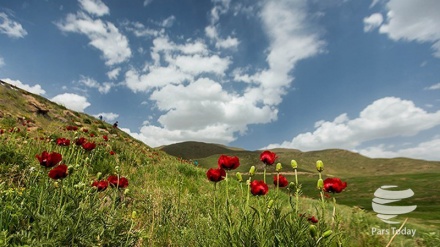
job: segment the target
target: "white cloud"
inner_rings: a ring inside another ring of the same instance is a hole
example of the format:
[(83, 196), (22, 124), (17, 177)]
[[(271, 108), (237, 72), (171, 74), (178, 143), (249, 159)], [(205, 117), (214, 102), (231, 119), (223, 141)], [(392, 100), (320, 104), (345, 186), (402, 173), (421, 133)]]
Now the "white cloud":
[(102, 112), (94, 115), (93, 115), (94, 117), (99, 118), (99, 116), (102, 116), (104, 120), (105, 120), (110, 122), (116, 120), (119, 116), (120, 115), (115, 113), (109, 112), (111, 113)]
[(230, 0), (213, 0), (214, 6), (211, 10), (210, 15), (210, 24), (205, 29), (205, 34), (208, 38), (212, 39), (215, 43), (215, 47), (218, 48), (228, 49), (235, 48), (239, 45), (239, 41), (237, 38), (229, 36), (226, 38), (222, 38), (218, 33), (218, 29), (220, 26), (219, 21), (221, 15), (225, 14), (229, 11), (230, 5)]
[(383, 19), (382, 14), (378, 13), (375, 13), (371, 15), (370, 16), (363, 19), (364, 23), (364, 31), (367, 32), (371, 31), (376, 28), (380, 26), (383, 22)]
[(28, 34), (26, 30), (23, 28), (21, 24), (15, 21), (10, 19), (6, 13), (2, 12), (0, 12), (0, 32), (3, 33), (12, 38), (22, 38)]
[(95, 80), (92, 78), (81, 75), (80, 79), (78, 82), (88, 87), (98, 89), (99, 92), (104, 94), (108, 93), (113, 86), (113, 84), (111, 83), (99, 83)]
[(84, 112), (84, 109), (91, 105), (87, 100), (87, 98), (76, 94), (69, 93), (66, 93), (55, 96), (50, 100), (64, 106), (69, 109), (72, 110), (80, 112)]
[(154, 1), (152, 0), (144, 0), (143, 5), (144, 7), (152, 3)]
[(425, 90), (440, 90), (440, 83), (436, 83), (438, 84), (435, 84), (425, 88)]
[(93, 15), (100, 16), (106, 15), (110, 13), (110, 11), (108, 7), (100, 0), (79, 0), (80, 6), (81, 4), (82, 9), (89, 13)]
[(4, 66), (5, 64), (4, 60), (1, 56), (0, 58), (0, 68)]
[(122, 68), (116, 68), (112, 70), (107, 73), (107, 77), (112, 80), (118, 79), (117, 78), (120, 73), (121, 69)]
[[(296, 136), (290, 141), (285, 141), (280, 144), (271, 144), (266, 148), (284, 147), (301, 149), (302, 150), (313, 150), (331, 148), (355, 149), (365, 142), (401, 136), (413, 136), (424, 130), (430, 129), (436, 126), (440, 125), (440, 111), (429, 113), (420, 108), (415, 106), (413, 102), (393, 97), (386, 97), (375, 101), (362, 110), (357, 118), (353, 119), (349, 119), (345, 113), (337, 117), (332, 121), (320, 121), (315, 126), (315, 130), (311, 132), (302, 133)], [(371, 149), (372, 152), (377, 149)]]
[[(306, 1), (285, 1), (268, 2), (263, 8), (263, 14), (259, 16), (264, 24), (264, 29), (271, 45), (265, 50), (256, 52), (267, 52), (267, 69), (255, 69), (255, 74), (244, 74), (249, 70), (236, 68), (229, 74), (230, 66), (234, 63), (233, 56), (223, 56), (221, 52), (209, 50), (203, 41), (190, 39), (181, 44), (177, 44), (164, 35), (154, 39), (151, 49), (152, 62), (142, 70), (130, 69), (125, 75), (125, 84), (134, 91), (147, 91), (151, 93), (149, 99), (161, 113), (156, 122), (152, 121), (145, 122), (139, 133), (131, 133), (150, 145), (155, 146), (186, 140), (195, 140), (227, 144), (246, 132), (249, 124), (265, 124), (276, 120), (278, 113), (277, 107), (293, 79), (290, 74), (297, 61), (318, 54), (323, 44), (314, 30), (313, 25), (308, 25)], [(212, 23), (216, 23), (224, 11), (228, 11), (229, 1), (215, 0), (215, 5), (210, 16)], [(236, 88), (237, 82), (230, 79), (246, 80), (244, 87)]]
[(20, 80), (15, 80), (8, 78), (3, 78), (5, 79), (1, 79), (1, 80), (22, 89), (37, 95), (43, 95), (46, 93), (39, 84), (37, 84), (33, 86), (31, 86), (27, 84), (22, 83)]
[(440, 137), (437, 136), (430, 140), (420, 143), (413, 147), (408, 148), (404, 148), (396, 150), (391, 150), (387, 147), (383, 145), (373, 146), (358, 150), (363, 155), (375, 158), (387, 158), (404, 157), (408, 157), (427, 160), (440, 161)]
[(440, 58), (440, 15), (438, 14), (440, 7), (440, 1), (436, 0), (425, 0), (421, 1), (405, 0), (389, 0), (386, 6), (388, 12), (384, 23), (380, 26), (379, 31), (381, 33), (387, 34), (390, 39), (398, 41), (396, 40), (416, 41), (422, 43), (432, 43), (432, 47), (435, 56)]
[(123, 22), (123, 27), (124, 25), (125, 29), (131, 32), (137, 37), (147, 37), (147, 38), (151, 37), (155, 37), (162, 33), (164, 31), (160, 31), (152, 29), (145, 27), (145, 25), (139, 22), (131, 22), (125, 21), (127, 22)]
[(83, 12), (79, 12), (76, 14), (68, 14), (64, 21), (56, 23), (57, 26), (61, 31), (78, 33), (86, 35), (90, 40), (89, 44), (99, 50), (103, 53), (103, 57), (106, 61), (106, 65), (110, 66), (127, 61), (132, 55), (127, 38), (121, 34), (116, 26), (110, 22), (105, 22), (99, 19), (93, 19)]
[(171, 27), (174, 23), (176, 19), (175, 16), (171, 15), (173, 16), (170, 16), (164, 20), (160, 23), (160, 26), (167, 28)]

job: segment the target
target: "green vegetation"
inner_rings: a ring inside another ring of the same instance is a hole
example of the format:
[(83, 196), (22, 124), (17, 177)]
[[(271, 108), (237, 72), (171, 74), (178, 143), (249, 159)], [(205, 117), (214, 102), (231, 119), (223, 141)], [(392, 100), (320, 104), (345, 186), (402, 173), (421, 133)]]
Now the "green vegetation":
[[(302, 157), (298, 151), (277, 152), (284, 167), (279, 172), (294, 182), (290, 159), (298, 160), (298, 177), (302, 195), (293, 193), (295, 185), (277, 190), (272, 183), (275, 172), (273, 166), (268, 166), (267, 182), (270, 191), (264, 196), (250, 196), (248, 201), (249, 190), (246, 182), (250, 165), (258, 166), (252, 181), (263, 179), (263, 165), (259, 158), (259, 152), (252, 152), (232, 150), (228, 155), (238, 154), (241, 164), (236, 170), (228, 172), (228, 179), (214, 184), (207, 179), (207, 168), (216, 168), (219, 154), (198, 160), (201, 167), (196, 167), (190, 162), (168, 155), (162, 151), (151, 148), (106, 123), (84, 114), (73, 113), (48, 101), (28, 94), (23, 99), (21, 90), (0, 85), (0, 101), (14, 94), (1, 109), (0, 128), (2, 132), (0, 138), (0, 246), (333, 246), (337, 243), (347, 246), (386, 246), (392, 235), (372, 234), (372, 229), (386, 229), (390, 227), (366, 210), (351, 206), (371, 202), (371, 190), (377, 188), (376, 183), (389, 179), (385, 172), (378, 176), (357, 173), (336, 162), (347, 159), (334, 153), (331, 157), (318, 156)], [(402, 173), (391, 181), (396, 183), (402, 179), (415, 180), (407, 185), (418, 195), (425, 193), (426, 198), (413, 198), (419, 209), (408, 215), (409, 220), (405, 227), (417, 229), (415, 237), (399, 235), (393, 240), (393, 246), (438, 246), (440, 242), (437, 225), (433, 222), (431, 227), (425, 223), (433, 218), (433, 212), (438, 212), (438, 196), (434, 190), (436, 172), (427, 170), (408, 176)], [(318, 158), (325, 162), (323, 178), (336, 175), (348, 182), (347, 190), (331, 196), (336, 199), (336, 204), (330, 199), (321, 200), (316, 185), (318, 174), (313, 166)], [(63, 158), (56, 167), (45, 167), (36, 156), (43, 157), (43, 151), (59, 153)], [(108, 184), (111, 175), (128, 179), (128, 187), (120, 185), (103, 189), (93, 182), (103, 181)], [(30, 100), (34, 100), (50, 111), (44, 116), (27, 106)], [(66, 163), (69, 174), (60, 174), (67, 177), (54, 179), (52, 169)], [(82, 145), (75, 145), (79, 137), (96, 144), (95, 148), (88, 150)], [(59, 145), (57, 138), (65, 138), (71, 141), (69, 145)], [(243, 182), (237, 181), (234, 174), (238, 171), (243, 172)], [(318, 219), (317, 223), (310, 222), (311, 215)], [(433, 186), (431, 191), (422, 192), (425, 187)], [(6, 117), (16, 120), (6, 120), (8, 125), (1, 124)], [(77, 129), (67, 130), (67, 126), (73, 126)]]

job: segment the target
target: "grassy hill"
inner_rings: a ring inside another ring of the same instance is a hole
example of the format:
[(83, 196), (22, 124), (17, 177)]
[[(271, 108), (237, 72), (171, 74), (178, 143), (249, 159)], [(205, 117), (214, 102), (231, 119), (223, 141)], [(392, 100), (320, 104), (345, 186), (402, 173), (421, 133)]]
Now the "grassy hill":
[[(407, 200), (406, 204), (418, 205), (418, 209), (406, 216), (411, 217), (416, 222), (440, 229), (440, 214), (431, 214), (440, 210), (440, 196), (437, 192), (437, 182), (440, 175), (440, 161), (428, 161), (408, 158), (374, 159), (347, 150), (333, 149), (305, 152), (294, 149), (279, 149), (270, 150), (276, 153), (278, 157), (277, 161), (283, 164), (284, 169), (283, 173), (290, 181), (294, 181), (293, 171), (290, 167), (290, 163), (293, 158), (299, 165), (298, 169), (302, 174), (303, 194), (314, 199), (318, 196), (314, 187), (317, 179), (315, 164), (318, 159), (324, 161), (325, 167), (323, 174), (327, 177), (340, 177), (350, 185), (344, 193), (338, 196), (342, 204), (364, 208), (370, 212), (374, 213), (371, 206), (374, 191), (383, 185), (391, 184), (396, 185), (403, 189), (410, 188), (414, 191), (415, 196)], [(251, 166), (255, 165), (261, 178), (264, 166), (259, 159), (260, 151), (236, 151), (229, 149), (223, 153), (233, 156), (239, 156), (241, 164), (237, 171), (247, 174)], [(199, 166), (206, 168), (214, 167), (219, 156), (207, 152), (203, 155), (202, 151), (207, 149), (214, 144), (205, 144), (206, 148), (203, 147), (203, 143), (198, 143), (198, 158)], [(186, 143), (168, 145), (167, 150), (171, 154), (175, 146), (184, 151)], [(275, 176), (275, 166), (267, 167), (267, 173)], [(186, 156), (193, 159), (197, 156)]]
[[(381, 182), (381, 176), (366, 177), (351, 171), (340, 171), (350, 184), (347, 190), (337, 196), (336, 217), (332, 217), (333, 203), (329, 198), (324, 201), (316, 200), (316, 173), (313, 169), (314, 159), (320, 157), (326, 165), (325, 171), (337, 174), (338, 169), (332, 170), (333, 163), (344, 158), (334, 153), (337, 157), (309, 156), (299, 159), (299, 151), (294, 158), (299, 161), (300, 169), (299, 179), (305, 196), (298, 197), (298, 204), (293, 203), (296, 197), (289, 197), (287, 188), (279, 188), (280, 194), (269, 181), (269, 193), (264, 196), (250, 196), (246, 184), (233, 178), (236, 170), (228, 172), (228, 179), (214, 184), (206, 179), (207, 168), (216, 167), (218, 155), (211, 150), (222, 150), (229, 155), (239, 155), (242, 166), (237, 169), (246, 173), (250, 164), (258, 165), (260, 171), (259, 152), (251, 152), (219, 146), (209, 148), (211, 156), (199, 159), (201, 167), (196, 167), (186, 161), (167, 154), (161, 150), (152, 148), (106, 123), (86, 114), (71, 111), (40, 96), (34, 95), (0, 81), (0, 246), (278, 246), (329, 246), (339, 242), (346, 246), (386, 246), (392, 235), (372, 234), (372, 229), (391, 229), (386, 224), (378, 220), (373, 214), (358, 207), (344, 206), (346, 200), (356, 200), (373, 178)], [(393, 242), (394, 246), (434, 246), (440, 243), (436, 227), (417, 220), (416, 216), (408, 214), (409, 220), (405, 227), (418, 230), (414, 237), (398, 235)], [(287, 150), (277, 150), (281, 161), (286, 164), (281, 173), (291, 176), (292, 172), (287, 165), (295, 151)], [(53, 167), (45, 167), (49, 159), (36, 159), (43, 157), (44, 151), (61, 155), (63, 160)], [(423, 178), (425, 187), (436, 186), (435, 181), (426, 173), (412, 173)], [(80, 137), (97, 146), (92, 150), (76, 144)], [(319, 223), (311, 223), (306, 219), (313, 215), (319, 219)], [(430, 197), (421, 199), (418, 205), (431, 201)], [(432, 203), (432, 212), (438, 212), (438, 204)], [(122, 178), (127, 179), (128, 184), (119, 183)], [(347, 180), (355, 175), (362, 179)], [(191, 156), (201, 152), (187, 151)], [(68, 168), (60, 173), (63, 163)], [(358, 190), (356, 196), (346, 197)], [(259, 179), (262, 175), (258, 173), (254, 179)], [(364, 200), (372, 200), (370, 195)]]

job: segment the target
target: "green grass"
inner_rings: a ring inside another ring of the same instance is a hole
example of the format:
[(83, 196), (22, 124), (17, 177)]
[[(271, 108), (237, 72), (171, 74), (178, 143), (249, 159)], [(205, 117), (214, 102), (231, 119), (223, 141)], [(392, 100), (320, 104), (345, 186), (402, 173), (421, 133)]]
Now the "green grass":
[[(383, 184), (403, 182), (424, 198), (413, 202), (420, 207), (413, 213), (408, 215), (410, 219), (407, 226), (417, 229), (416, 237), (397, 236), (392, 246), (435, 246), (440, 244), (438, 226), (432, 220), (437, 216), (427, 214), (429, 210), (437, 210), (435, 184), (437, 173), (428, 171), (415, 173), (410, 176), (396, 172), (397, 176), (390, 177), (385, 174), (378, 176), (361, 176), (343, 166), (336, 169), (336, 164), (346, 159), (353, 161), (349, 153), (330, 152), (326, 158), (318, 153), (305, 157), (280, 150), (279, 156), (284, 165), (282, 172), (292, 181), (292, 170), (288, 164), (293, 157), (298, 160), (300, 171), (299, 178), (304, 196), (299, 198), (299, 211), (295, 212), (289, 196), (283, 188), (278, 194), (271, 183), (273, 175), (268, 175), (269, 193), (263, 197), (250, 196), (247, 207), (247, 184), (238, 182), (234, 177), (237, 171), (247, 172), (250, 165), (256, 165), (261, 173), (263, 166), (258, 158), (259, 152), (234, 151), (240, 158), (242, 165), (236, 170), (229, 172), (229, 180), (219, 182), (216, 187), (206, 179), (207, 168), (216, 167), (218, 155), (200, 159), (200, 168), (150, 147), (105, 123), (87, 115), (78, 113), (68, 114), (66, 110), (40, 97), (34, 97), (50, 110), (47, 117), (29, 111), (22, 90), (7, 88), (0, 84), (0, 100), (7, 99), (8, 105), (2, 104), (1, 110), (4, 117), (0, 119), (0, 129), (7, 130), (0, 137), (0, 246), (266, 246), (334, 246), (336, 242), (342, 242), (346, 246), (386, 246), (391, 236), (370, 234), (372, 227), (388, 227), (367, 210), (374, 190)], [(345, 191), (337, 195), (336, 220), (332, 220), (333, 203), (330, 199), (321, 204), (316, 187), (317, 172), (313, 168), (317, 158), (323, 159), (325, 166), (324, 178), (341, 169), (341, 178), (350, 184)], [(69, 166), (69, 175), (61, 181), (56, 181), (46, 176), (50, 170), (41, 166), (35, 156), (45, 150), (62, 153), (64, 163)], [(112, 173), (128, 178), (129, 186), (125, 190), (113, 188), (98, 192), (90, 185), (93, 181), (105, 178)], [(73, 140), (78, 137), (85, 137), (98, 145), (93, 151), (88, 152), (73, 144), (67, 147), (57, 146), (54, 141), (56, 137), (63, 137)], [(309, 233), (310, 223), (298, 214), (319, 217), (316, 239)], [(24, 116), (32, 121), (31, 125), (38, 128), (30, 130), (17, 119)], [(67, 124), (80, 127), (78, 131), (65, 131)], [(318, 240), (330, 228), (333, 232), (329, 237)], [(80, 129), (85, 128), (96, 133), (94, 138)], [(11, 127), (21, 128), (21, 132), (8, 132)], [(105, 133), (110, 139), (107, 143), (102, 137)], [(253, 179), (262, 179), (262, 174), (258, 173)], [(268, 204), (272, 199), (274, 204), (268, 210)], [(363, 210), (353, 205), (362, 206)], [(113, 150), (115, 155), (108, 154)]]

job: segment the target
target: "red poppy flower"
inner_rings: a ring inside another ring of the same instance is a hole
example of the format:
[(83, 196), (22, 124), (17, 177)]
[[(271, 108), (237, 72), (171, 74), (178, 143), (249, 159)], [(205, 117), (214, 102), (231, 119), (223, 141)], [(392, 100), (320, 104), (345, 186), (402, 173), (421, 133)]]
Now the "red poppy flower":
[(214, 169), (215, 168), (211, 168), (206, 172), (207, 176), (208, 180), (209, 180), (216, 183), (222, 180), (226, 177), (226, 173), (224, 169), (220, 168)]
[(118, 180), (118, 176), (114, 175), (110, 175), (107, 180), (110, 184), (112, 187), (125, 188), (129, 185), (128, 180), (127, 178), (123, 177), (119, 177), (119, 179)]
[(286, 187), (288, 184), (288, 180), (283, 175), (279, 175), (279, 179), (278, 181), (278, 176), (276, 175), (274, 176), (274, 180), (273, 182), (276, 187), (277, 185), (277, 183), (280, 188)]
[(346, 182), (342, 182), (339, 178), (328, 178), (324, 180), (324, 191), (330, 193), (339, 193), (343, 191), (346, 188), (347, 184)]
[(41, 165), (47, 167), (52, 167), (58, 164), (62, 159), (62, 155), (58, 153), (54, 152), (50, 153), (50, 155), (47, 151), (43, 151), (41, 155), (36, 154), (38, 155), (34, 156), (39, 160), (40, 164)]
[(66, 177), (67, 177), (68, 173), (68, 169), (67, 165), (63, 164), (62, 164), (53, 168), (49, 171), (48, 176), (53, 179), (62, 179)]
[(4, 130), (2, 129), (0, 129), (0, 134), (3, 134), (4, 132)]
[(95, 134), (94, 133), (90, 133), (90, 137), (95, 137)]
[(88, 131), (88, 129), (84, 128), (81, 130), (85, 133), (89, 132)]
[(106, 135), (104, 135), (103, 138), (105, 141), (108, 141), (108, 136)]
[(65, 138), (58, 138), (56, 141), (57, 145), (62, 146), (69, 146), (70, 144), (70, 140)]
[(267, 194), (269, 189), (266, 183), (263, 182), (265, 181), (261, 181), (253, 180), (250, 185), (251, 189), (251, 193), (256, 196), (259, 195), (263, 195)]
[(110, 155), (115, 155), (115, 153), (112, 149), (112, 151), (110, 151)]
[(106, 190), (109, 184), (109, 182), (105, 180), (100, 180), (102, 181), (94, 181), (92, 184), (92, 186), (97, 188), (98, 191), (102, 191)]
[(218, 167), (227, 170), (233, 170), (240, 166), (239, 159), (237, 156), (231, 156), (221, 155), (218, 160)]
[(276, 159), (278, 158), (275, 153), (267, 150), (260, 154), (260, 160), (266, 165), (273, 165)]
[(76, 126), (68, 126), (67, 125), (66, 130), (70, 131), (74, 131), (78, 130), (78, 127)]
[(90, 151), (96, 148), (96, 144), (93, 142), (86, 142), (82, 144), (82, 146), (86, 151)]
[(314, 216), (310, 216), (312, 217), (308, 217), (307, 220), (312, 223), (318, 223), (318, 219)]
[(80, 145), (84, 144), (86, 141), (87, 140), (83, 137), (81, 137), (76, 139), (75, 140), (75, 144), (79, 146)]

